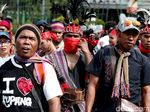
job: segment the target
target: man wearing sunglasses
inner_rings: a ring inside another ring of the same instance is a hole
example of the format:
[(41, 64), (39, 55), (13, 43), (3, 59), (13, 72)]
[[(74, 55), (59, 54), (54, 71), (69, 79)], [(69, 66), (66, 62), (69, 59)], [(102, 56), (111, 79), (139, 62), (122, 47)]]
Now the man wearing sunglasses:
[[(137, 112), (141, 112), (141, 107), (140, 109), (139, 105), (141, 98), (143, 102), (142, 108), (143, 106), (146, 111), (147, 108), (147, 112), (149, 107), (150, 107), (150, 97), (149, 99), (150, 91), (150, 73), (149, 68), (150, 70), (150, 64), (146, 59), (138, 50), (134, 48), (136, 41), (139, 35), (139, 28), (140, 24), (135, 18), (122, 15), (121, 17), (120, 15), (120, 20), (117, 27), (117, 33), (118, 41), (117, 45), (113, 46), (107, 46), (102, 49), (95, 55), (93, 59), (90, 63), (88, 67), (88, 72), (91, 74), (90, 77), (87, 93), (86, 102), (86, 112), (92, 112), (92, 108), (95, 98), (96, 93), (98, 97), (96, 99), (97, 103), (96, 107), (98, 111), (96, 112), (109, 112), (126, 111), (130, 112), (134, 110), (133, 109), (137, 111)], [(121, 99), (125, 99), (126, 102), (131, 101), (129, 102), (135, 105), (133, 106), (127, 105), (131, 107), (132, 107), (132, 109), (128, 107), (126, 109), (128, 110), (123, 110), (123, 105), (119, 106), (123, 103)], [(141, 96), (141, 92), (143, 93), (142, 97)]]

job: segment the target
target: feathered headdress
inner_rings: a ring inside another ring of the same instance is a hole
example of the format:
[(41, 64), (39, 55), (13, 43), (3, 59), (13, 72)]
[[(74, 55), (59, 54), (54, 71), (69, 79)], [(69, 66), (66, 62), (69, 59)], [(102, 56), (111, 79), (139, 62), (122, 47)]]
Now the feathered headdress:
[(7, 4), (5, 4), (1, 7), (0, 12), (0, 19), (4, 18), (3, 17), (3, 11), (7, 8)]
[(140, 9), (138, 10), (137, 11), (138, 17), (138, 21), (140, 21), (142, 25), (141, 26), (140, 34), (146, 33), (150, 33), (150, 12), (148, 10), (144, 9)]
[(65, 19), (65, 23), (67, 24), (71, 22), (71, 23), (75, 21), (77, 18), (80, 22), (84, 17), (82, 16), (86, 14), (85, 6), (88, 6), (86, 5), (90, 6), (88, 2), (85, 0), (67, 0), (67, 2), (64, 6), (63, 4), (62, 6), (57, 4), (53, 2), (52, 4), (52, 8), (50, 9), (52, 12), (53, 13), (61, 13), (62, 15)]
[[(58, 5), (54, 3), (52, 3), (52, 8), (50, 9), (52, 12), (52, 13), (56, 12), (57, 13), (61, 13), (64, 18), (65, 18), (65, 22), (66, 26), (65, 28), (65, 32), (75, 32), (81, 34), (81, 29), (79, 25), (80, 22), (81, 24), (81, 20), (83, 23), (83, 19), (85, 19), (86, 12), (85, 7), (87, 4), (89, 7), (89, 3), (85, 0), (67, 0), (67, 1), (66, 5), (62, 6)], [(78, 24), (77, 22), (78, 20)]]

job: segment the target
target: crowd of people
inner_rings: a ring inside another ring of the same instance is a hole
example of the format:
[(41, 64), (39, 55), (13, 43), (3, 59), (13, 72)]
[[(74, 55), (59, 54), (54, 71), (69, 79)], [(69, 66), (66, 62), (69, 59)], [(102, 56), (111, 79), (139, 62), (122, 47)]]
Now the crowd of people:
[(82, 27), (74, 21), (65, 24), (59, 21), (54, 21), (50, 23), (45, 20), (40, 20), (35, 23), (29, 24), (24, 24), (17, 28), (17, 30), (14, 35), (12, 32), (13, 25), (11, 20), (7, 18), (0, 20), (0, 99), (0, 111), (3, 112), (123, 112), (150, 112), (150, 44), (150, 25), (148, 21), (150, 21), (150, 17), (143, 22), (139, 21), (136, 17), (128, 17), (121, 13), (118, 24), (114, 23), (108, 22), (108, 26), (104, 28), (104, 33), (100, 35), (94, 32), (94, 28), (87, 31), (83, 31)]

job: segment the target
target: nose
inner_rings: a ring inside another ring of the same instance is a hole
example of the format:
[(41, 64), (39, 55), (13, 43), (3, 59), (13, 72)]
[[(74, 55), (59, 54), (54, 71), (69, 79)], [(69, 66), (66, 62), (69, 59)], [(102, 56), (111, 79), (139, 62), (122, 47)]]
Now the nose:
[(25, 44), (29, 44), (30, 43), (30, 39), (28, 38), (27, 37), (24, 41)]
[(148, 39), (148, 42), (150, 42), (150, 36)]
[(134, 37), (131, 33), (129, 36), (129, 40), (133, 40)]

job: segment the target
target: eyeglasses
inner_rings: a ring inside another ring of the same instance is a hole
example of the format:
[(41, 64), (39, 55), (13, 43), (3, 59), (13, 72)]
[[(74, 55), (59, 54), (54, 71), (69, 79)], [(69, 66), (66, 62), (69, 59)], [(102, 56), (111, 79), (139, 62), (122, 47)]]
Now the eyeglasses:
[(5, 45), (10, 43), (10, 40), (2, 40), (4, 41), (0, 41), (0, 45), (3, 45), (1, 44)]
[(140, 27), (141, 23), (139, 21), (135, 20), (134, 21), (130, 20), (125, 20), (124, 22), (124, 26), (127, 26), (125, 27), (132, 25), (138, 27)]

